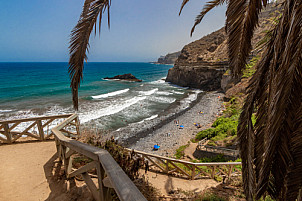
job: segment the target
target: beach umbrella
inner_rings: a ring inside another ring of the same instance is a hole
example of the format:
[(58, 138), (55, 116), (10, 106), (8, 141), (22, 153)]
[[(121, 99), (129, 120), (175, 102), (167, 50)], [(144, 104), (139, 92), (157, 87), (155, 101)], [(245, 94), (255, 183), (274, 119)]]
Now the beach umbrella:
[(184, 128), (184, 126), (182, 125), (180, 125), (180, 128)]
[(158, 145), (154, 145), (154, 149), (159, 149), (161, 147)]

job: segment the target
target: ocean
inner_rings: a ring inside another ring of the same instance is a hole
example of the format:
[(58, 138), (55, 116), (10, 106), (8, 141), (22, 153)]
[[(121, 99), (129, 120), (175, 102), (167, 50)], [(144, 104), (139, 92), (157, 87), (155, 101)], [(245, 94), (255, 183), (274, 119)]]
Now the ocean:
[[(164, 79), (167, 75), (168, 71), (172, 66), (147, 63), (122, 63), (90, 62), (85, 64), (84, 71), (84, 78), (79, 91), (79, 115), (81, 124), (86, 125), (94, 125), (101, 129), (105, 130), (114, 131), (133, 124), (138, 124), (158, 118), (174, 105), (178, 105), (179, 108), (186, 109), (201, 91), (181, 87), (165, 82)], [(4, 120), (35, 117), (39, 116), (65, 114), (74, 113), (72, 102), (68, 71), (68, 63), (60, 62), (57, 63), (49, 62), (43, 63), (0, 63), (1, 78), (0, 93), (0, 120)], [(113, 80), (105, 80), (104, 77), (111, 77), (127, 73), (131, 73), (143, 82), (133, 82)]]

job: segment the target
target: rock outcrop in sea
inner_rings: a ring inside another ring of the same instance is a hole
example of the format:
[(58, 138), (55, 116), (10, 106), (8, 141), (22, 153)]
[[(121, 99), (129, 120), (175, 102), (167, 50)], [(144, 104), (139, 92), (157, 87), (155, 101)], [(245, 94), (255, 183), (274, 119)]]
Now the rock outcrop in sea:
[(113, 77), (107, 77), (103, 79), (115, 79), (128, 81), (141, 82), (143, 81), (137, 78), (133, 75), (130, 73), (129, 74), (117, 75)]

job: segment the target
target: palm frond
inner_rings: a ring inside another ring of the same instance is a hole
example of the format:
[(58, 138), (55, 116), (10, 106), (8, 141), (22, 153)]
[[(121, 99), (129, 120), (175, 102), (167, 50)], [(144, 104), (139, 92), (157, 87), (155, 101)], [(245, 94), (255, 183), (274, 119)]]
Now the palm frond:
[(100, 22), (101, 20), (103, 11), (107, 8), (109, 11), (110, 4), (110, 0), (86, 0), (84, 4), (82, 13), (79, 20), (77, 24), (72, 31), (71, 36), (69, 50), (70, 57), (69, 62), (69, 67), (68, 71), (70, 75), (71, 82), (70, 86), (72, 90), (73, 104), (75, 109), (78, 110), (78, 89), (83, 78), (84, 59), (87, 61), (87, 54), (85, 53), (89, 51), (89, 39), (94, 26), (96, 26), (98, 16), (100, 16)]
[(295, 70), (289, 66), (292, 61), (294, 63), (298, 61), (298, 57), (293, 57), (297, 47), (291, 49), (290, 45), (284, 46), (284, 41), (288, 40), (291, 34), (288, 20), (290, 19), (290, 10), (284, 9), (283, 15), (278, 27), (276, 36), (274, 38), (274, 53), (275, 55), (271, 63), (271, 74), (270, 88), (268, 115), (268, 122), (267, 126), (268, 136), (268, 145), (265, 150), (264, 164), (261, 169), (257, 195), (258, 199), (266, 191), (268, 184), (268, 179), (270, 175), (274, 177), (276, 190), (276, 194), (271, 196), (278, 198), (284, 196), (284, 186), (280, 185), (280, 184), (285, 182), (285, 177), (292, 159), (289, 149), (290, 136), (293, 130), (292, 125), (292, 112), (297, 110), (291, 107), (299, 107), (300, 102), (292, 100), (293, 93), (292, 89), (297, 90), (294, 84)]
[(195, 22), (191, 30), (191, 37), (193, 33), (194, 32), (195, 28), (202, 20), (207, 13), (214, 8), (225, 3), (226, 0), (215, 0), (207, 2), (205, 6), (203, 8), (199, 15), (196, 17)]
[(180, 16), (181, 14), (181, 13), (184, 7), (189, 1), (190, 0), (183, 0), (179, 13)]
[(263, 8), (267, 1), (255, 0), (245, 1), (247, 0), (233, 0), (228, 4), (227, 15), (227, 20), (226, 24), (228, 36), (229, 64), (231, 72), (234, 77), (240, 77), (243, 69), (246, 64), (247, 59), (250, 53), (252, 47), (251, 42), (253, 35), (255, 29), (258, 24), (259, 14)]
[(302, 108), (300, 105), (300, 107), (297, 111), (297, 115), (298, 117), (295, 123), (295, 130), (292, 137), (291, 142), (291, 151), (293, 155), (293, 160), (294, 160), (293, 164), (290, 169), (287, 179), (286, 184), (287, 189), (286, 196), (288, 200), (296, 200), (298, 196), (299, 192), (299, 188), (301, 187), (302, 183), (302, 174), (301, 176), (302, 170)]
[[(268, 65), (270, 61), (273, 56), (271, 48), (262, 54), (266, 57), (262, 57), (260, 61), (256, 67), (256, 71), (253, 76), (248, 87), (247, 91), (248, 95), (244, 104), (242, 112), (239, 119), (238, 130), (237, 134), (239, 139), (240, 155), (242, 159), (242, 163), (243, 167), (242, 171), (243, 175), (244, 190), (247, 200), (252, 200), (255, 192), (256, 180), (258, 180), (259, 174), (259, 167), (261, 167), (262, 157), (264, 150), (264, 141), (265, 129), (263, 125), (267, 124), (266, 123), (267, 93), (265, 89), (267, 88), (267, 77), (269, 70)], [(257, 120), (254, 128), (253, 126), (251, 118), (255, 108), (259, 107), (257, 115)]]

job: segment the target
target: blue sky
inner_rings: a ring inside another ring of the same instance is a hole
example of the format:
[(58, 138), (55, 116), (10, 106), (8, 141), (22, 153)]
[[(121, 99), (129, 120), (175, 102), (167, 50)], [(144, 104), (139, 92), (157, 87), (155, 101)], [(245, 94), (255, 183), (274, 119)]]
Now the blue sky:
[[(225, 17), (225, 6), (219, 7), (209, 13), (198, 27), (192, 37), (190, 37), (190, 30), (194, 22), (195, 17), (201, 10), (206, 1), (202, 0), (191, 0), (184, 9), (182, 15), (178, 16), (179, 11), (182, 0), (154, 0), (150, 1), (138, 0), (112, 0), (111, 13), (111, 27), (109, 31), (104, 17), (100, 37), (92, 35), (90, 43), (91, 45), (88, 61), (113, 62), (111, 61), (142, 62), (154, 61), (161, 55), (181, 50), (183, 46), (208, 34), (220, 28), (224, 25)], [(69, 57), (68, 52), (69, 35), (72, 29), (76, 24), (82, 9), (83, 0), (53, 0), (49, 1), (41, 0), (9, 0), (7, 1), (0, 1), (0, 62), (36, 62), (40, 61), (45, 62), (67, 62)]]

